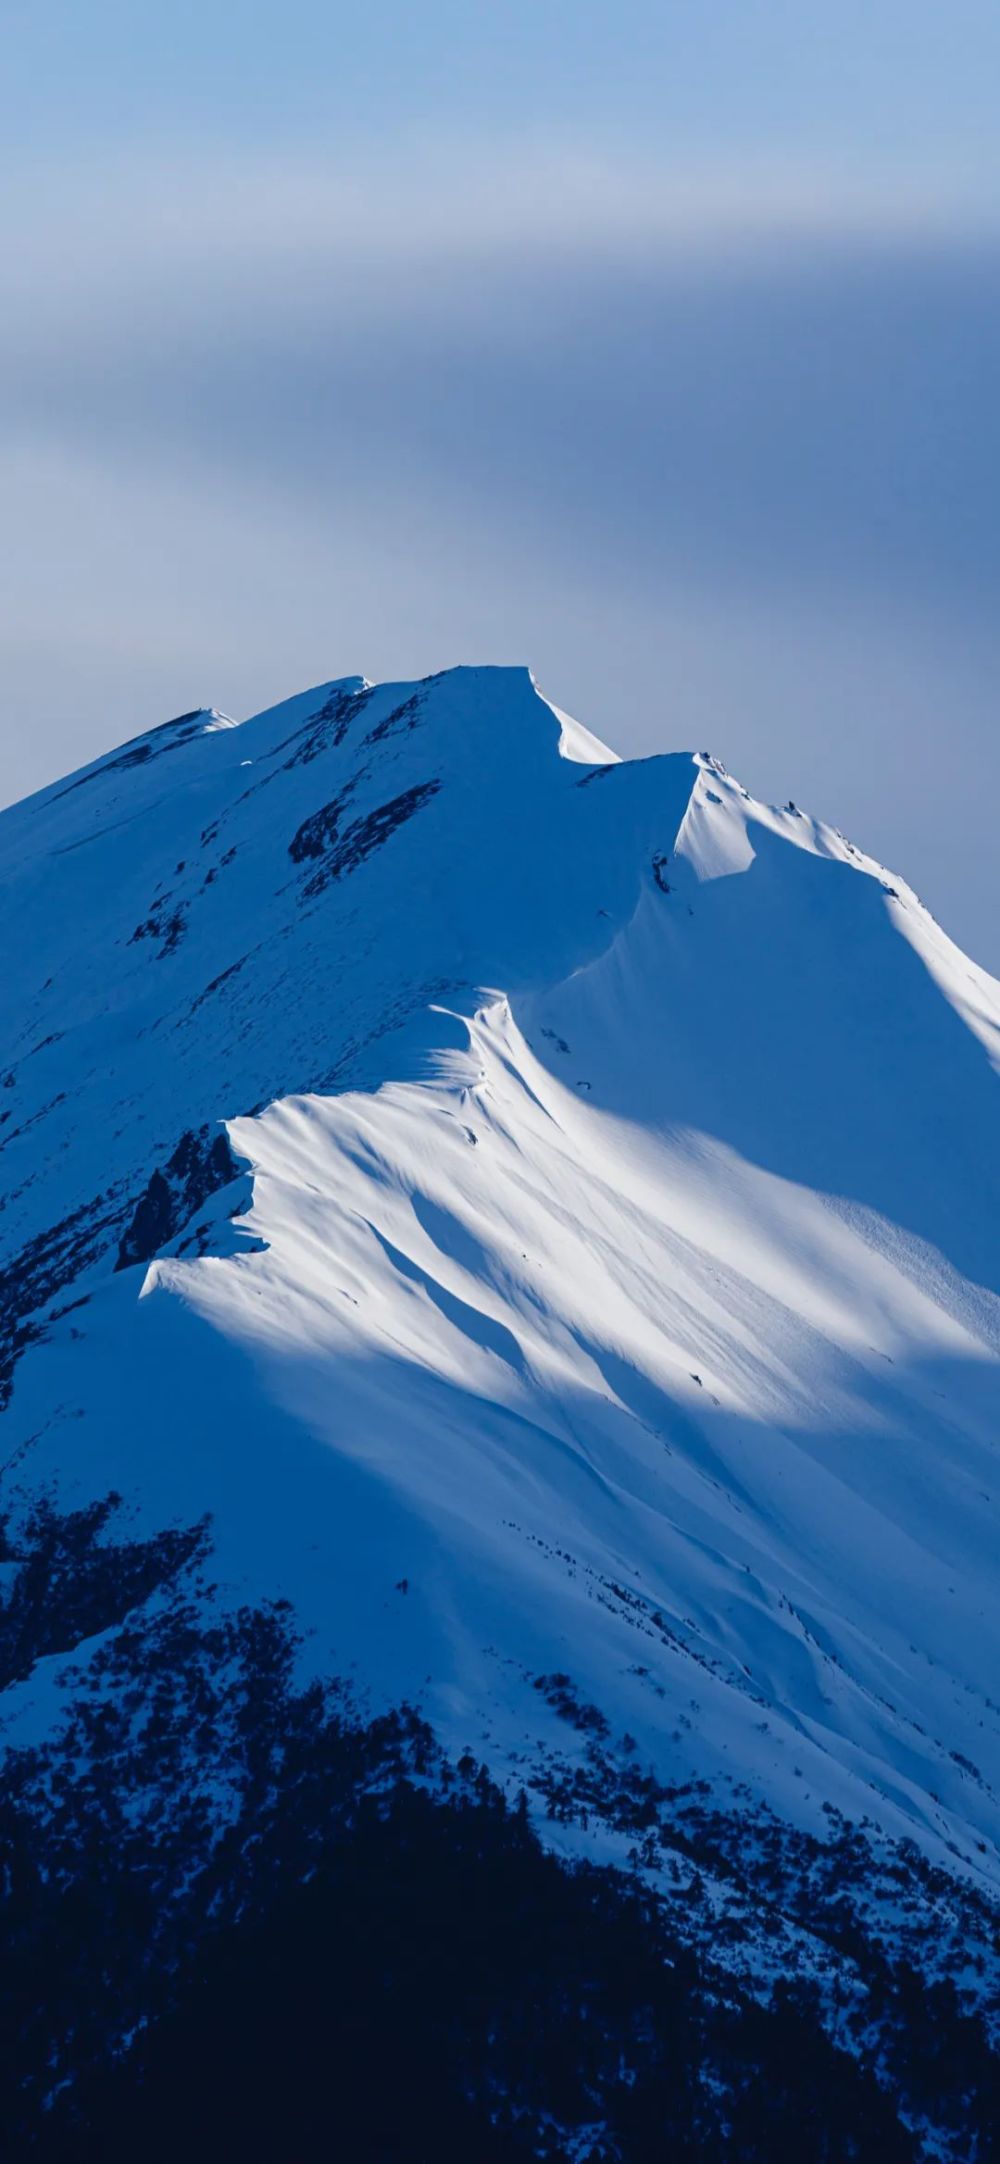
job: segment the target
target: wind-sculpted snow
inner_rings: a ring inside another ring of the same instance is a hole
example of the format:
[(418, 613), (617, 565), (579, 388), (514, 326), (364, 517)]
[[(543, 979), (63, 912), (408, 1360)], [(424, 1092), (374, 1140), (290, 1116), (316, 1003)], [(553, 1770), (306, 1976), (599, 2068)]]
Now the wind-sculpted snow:
[(886, 1859), (900, 1842), (986, 1899), (999, 1879), (997, 1525), (1000, 1328), (999, 988), (951, 945), (907, 886), (797, 809), (757, 805), (707, 753), (621, 763), (544, 701), (523, 671), (457, 670), (418, 685), (329, 684), (234, 728), (199, 713), (0, 818), (7, 986), (0, 1113), (9, 1488), (19, 1509), (52, 1486), (73, 1510), (121, 1492), (150, 1532), (213, 1517), (218, 1578), (238, 1599), (289, 1597), (316, 1665), (361, 1680), (380, 1704), (418, 1704), (447, 1750), (472, 1750), (552, 1813), (549, 1838), (572, 1849), (622, 1841), (609, 1775), (593, 1773), (606, 1736), (652, 1792), (705, 1781), (712, 1809), (817, 1838), (835, 1812)]
[[(84, 771), (87, 787), (51, 789), (2, 816), (3, 941), (10, 963), (3, 1025), (0, 1143), (5, 1255), (31, 1306), (13, 1296), (6, 1317), (7, 1366), (35, 1301), (33, 1258), (79, 1208), (102, 1196), (101, 1256), (117, 1247), (138, 1196), (187, 1131), (358, 1072), (364, 1050), (450, 982), (529, 981), (565, 970), (605, 945), (638, 896), (648, 833), (673, 835), (691, 782), (688, 761), (659, 761), (655, 792), (626, 789), (616, 811), (574, 791), (574, 768), (557, 754), (562, 726), (522, 672), (468, 671), (414, 687), (329, 685), (238, 728), (196, 716), (155, 788), (146, 761), (133, 768), (114, 757)], [(58, 1276), (45, 1275), (43, 1298), (62, 1289)]]

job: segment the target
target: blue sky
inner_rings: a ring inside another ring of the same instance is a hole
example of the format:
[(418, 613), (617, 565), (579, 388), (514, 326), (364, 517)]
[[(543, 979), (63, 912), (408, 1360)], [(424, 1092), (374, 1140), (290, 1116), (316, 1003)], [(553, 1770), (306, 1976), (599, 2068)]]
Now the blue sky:
[(321, 0), (178, 0), (158, 9), (124, 0), (7, 0), (0, 13), (5, 37), (4, 136), (52, 153), (107, 143), (108, 130), (142, 144), (154, 136), (178, 146), (206, 129), (221, 137), (292, 140), (305, 128), (340, 129), (364, 139), (368, 125), (502, 135), (534, 127), (626, 147), (642, 139), (658, 157), (822, 161), (849, 174), (860, 163), (881, 177), (925, 182), (932, 175), (972, 195), (997, 179), (996, 94), (1000, 25), (992, 0), (784, 0), (558, 0), (431, 0), (424, 6), (378, 0), (349, 8)]
[(1000, 9), (987, 4), (731, 0), (342, 7), (299, 0), (143, 7), (120, 0), (0, 2), (0, 230), (6, 303), (0, 319), (0, 797), (17, 795), (141, 726), (204, 699), (240, 714), (311, 680), (351, 671), (405, 676), (465, 659), (529, 660), (545, 689), (625, 751), (692, 744), (715, 749), (756, 793), (804, 802), (900, 869), (976, 957), (1000, 969), (998, 662), (1000, 290)]

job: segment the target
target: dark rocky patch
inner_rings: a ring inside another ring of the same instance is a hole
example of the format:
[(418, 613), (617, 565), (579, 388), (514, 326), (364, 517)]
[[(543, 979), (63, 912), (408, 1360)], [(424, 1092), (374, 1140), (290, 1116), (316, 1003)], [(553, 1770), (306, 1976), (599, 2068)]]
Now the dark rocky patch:
[(307, 883), (303, 891), (308, 898), (321, 894), (327, 886), (348, 875), (385, 843), (396, 829), (408, 820), (437, 793), (442, 783), (437, 779), (413, 786), (371, 812), (355, 820), (332, 846), (321, 867)]
[(534, 1687), (557, 1714), (580, 1732), (605, 1737), (610, 1736), (610, 1727), (606, 1718), (595, 1705), (581, 1700), (570, 1676), (561, 1671), (535, 1678)]
[(422, 710), (426, 703), (429, 689), (422, 686), (405, 701), (395, 708), (369, 731), (364, 740), (366, 746), (377, 744), (396, 734), (406, 733), (416, 727)]
[(196, 732), (195, 726), (200, 720), (206, 709), (201, 708), (187, 711), (161, 725), (162, 729), (178, 732), (181, 739), (185, 740)]
[(37, 1500), (15, 1532), (10, 1512), (0, 1513), (0, 1555), (5, 1563), (17, 1566), (0, 1595), (0, 1691), (27, 1678), (40, 1659), (69, 1653), (86, 1640), (123, 1621), (130, 1612), (207, 1550), (207, 1521), (183, 1531), (168, 1530), (151, 1540), (108, 1540), (108, 1525), (122, 1504), (115, 1493), (71, 1513), (61, 1513), (49, 1497)]
[(366, 708), (372, 695), (372, 687), (365, 690), (335, 690), (311, 718), (292, 757), (285, 764), (286, 769), (311, 762), (329, 747), (338, 748), (344, 741), (351, 725)]
[(239, 974), (245, 966), (247, 957), (242, 957), (219, 973), (192, 1001), (190, 1011), (192, 1015), (229, 980)]
[(156, 959), (161, 959), (174, 952), (186, 930), (186, 910), (184, 905), (170, 908), (168, 899), (164, 899), (153, 911), (147, 919), (136, 927), (129, 939), (129, 944), (134, 944), (148, 938), (162, 940)]
[(277, 759), (280, 753), (294, 746), (290, 757), (254, 786), (264, 787), (280, 773), (310, 763), (328, 749), (337, 748), (343, 743), (352, 723), (363, 713), (372, 697), (375, 686), (356, 690), (342, 689), (332, 691), (326, 700), (295, 730), (264, 756), (269, 763)]
[(242, 1169), (233, 1155), (225, 1130), (207, 1126), (185, 1132), (163, 1170), (155, 1169), (134, 1210), (131, 1221), (119, 1244), (116, 1271), (149, 1261), (177, 1236), (209, 1198), (239, 1178)]
[(126, 770), (146, 763), (154, 757), (152, 744), (148, 742), (138, 742), (131, 748), (114, 757), (104, 761), (57, 793), (57, 800), (111, 772)]
[(308, 817), (298, 829), (289, 844), (289, 854), (296, 863), (323, 856), (337, 841), (341, 819), (358, 783), (352, 779), (337, 796)]
[(0, 1411), (9, 1403), (16, 1363), (26, 1347), (44, 1336), (45, 1310), (57, 1295), (104, 1252), (119, 1233), (126, 1205), (115, 1191), (94, 1198), (25, 1245), (0, 1272)]
[[(66, 1092), (60, 1091), (40, 1106), (6, 1136), (0, 1146), (0, 1151), (6, 1150), (9, 1145), (32, 1130), (42, 1122), (61, 1104), (66, 1101)], [(0, 1116), (0, 1125), (5, 1124), (13, 1114), (9, 1111)], [(17, 1079), (12, 1073), (5, 1086), (14, 1087)]]
[(145, 736), (131, 741), (116, 754), (105, 758), (58, 792), (50, 801), (56, 801), (105, 775), (138, 767), (181, 747), (198, 733), (198, 725), (206, 709), (197, 709), (166, 722)]

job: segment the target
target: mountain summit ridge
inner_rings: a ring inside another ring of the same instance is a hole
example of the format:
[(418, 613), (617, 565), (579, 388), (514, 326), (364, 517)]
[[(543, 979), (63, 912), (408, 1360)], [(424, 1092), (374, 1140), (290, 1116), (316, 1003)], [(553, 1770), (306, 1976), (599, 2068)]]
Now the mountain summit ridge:
[[(995, 1600), (1000, 1275), (996, 1073), (1000, 988), (955, 950), (907, 886), (795, 806), (761, 806), (705, 752), (623, 762), (541, 697), (528, 672), (465, 669), (402, 685), (342, 677), (237, 725), (200, 708), (0, 816), (5, 948), (10, 954), (0, 1097), (7, 1491), (17, 1509), (52, 1490), (70, 1507), (120, 1492), (151, 1530), (212, 1515), (220, 1580), (236, 1597), (287, 1596), (307, 1633), (308, 1659), (359, 1678), (376, 1703), (419, 1702), (448, 1750), (475, 1749), (504, 1781), (547, 1795), (613, 1746), (662, 1785), (701, 1781), (815, 1837), (832, 1809), (986, 1892), (1000, 1885)], [(614, 1820), (582, 1809), (553, 1819), (552, 1840), (622, 1852)], [(63, 1686), (45, 1660), (15, 1691), (17, 1720), (47, 1720)]]

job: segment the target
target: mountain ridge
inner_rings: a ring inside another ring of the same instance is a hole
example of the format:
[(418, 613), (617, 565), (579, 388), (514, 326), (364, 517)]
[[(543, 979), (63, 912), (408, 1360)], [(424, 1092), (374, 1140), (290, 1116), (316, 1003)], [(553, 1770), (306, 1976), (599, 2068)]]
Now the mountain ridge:
[[(872, 1858), (946, 1875), (970, 1991), (991, 1930), (960, 1907), (1000, 1890), (994, 1571), (1000, 1297), (996, 1081), (1000, 988), (957, 952), (906, 885), (794, 805), (763, 807), (705, 752), (622, 762), (541, 697), (527, 671), (461, 670), (405, 685), (341, 678), (232, 727), (203, 708), (171, 724), (163, 755), (101, 760), (0, 817), (9, 988), (0, 1115), (8, 1404), (3, 1482), (16, 1514), (50, 1493), (75, 1510), (123, 1494), (148, 1537), (210, 1517), (224, 1597), (290, 1599), (315, 1669), (353, 1676), (375, 1705), (418, 1704), (447, 1753), (473, 1750), (510, 1789), (525, 1786), (556, 1848), (619, 1858), (635, 1843), (640, 1775), (656, 1805), (694, 1783), (748, 1849), (747, 1811), (815, 1844), (834, 1817), (867, 1829)], [(65, 1689), (49, 1656), (7, 1694), (14, 1737), (52, 1723)], [(764, 1975), (775, 1963), (748, 1899), (739, 1927)], [(884, 1890), (871, 1896), (883, 1930), (900, 1928)], [(770, 1916), (784, 1959), (801, 1935)]]

